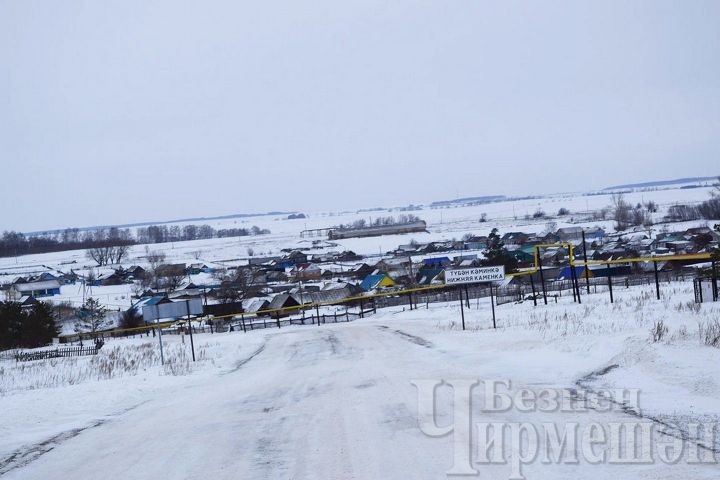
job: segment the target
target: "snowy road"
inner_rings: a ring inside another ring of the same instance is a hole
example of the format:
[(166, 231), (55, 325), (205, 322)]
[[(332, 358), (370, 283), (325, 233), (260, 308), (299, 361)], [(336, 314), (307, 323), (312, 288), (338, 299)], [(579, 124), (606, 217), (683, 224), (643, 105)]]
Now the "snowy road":
[[(12, 465), (7, 464), (3, 479), (89, 479), (375, 479), (444, 478), (453, 463), (451, 437), (431, 438), (419, 431), (417, 417), (417, 391), (410, 381), (420, 378), (476, 378), (511, 379), (516, 386), (571, 386), (572, 379), (597, 367), (604, 359), (587, 353), (557, 352), (529, 340), (518, 350), (518, 339), (486, 331), (471, 335), (461, 332), (439, 332), (435, 327), (406, 320), (393, 323), (388, 317), (345, 324), (253, 333), (256, 343), (213, 375), (191, 376), (186, 383), (129, 405), (121, 405), (103, 417), (20, 452)], [(717, 478), (717, 467), (704, 465), (541, 465), (537, 463), (524, 468), (527, 478), (607, 478), (612, 475), (628, 478)], [(623, 420), (621, 412), (549, 413), (511, 411), (492, 415), (491, 421), (563, 422), (570, 419), (581, 422)], [(511, 469), (505, 465), (479, 465), (480, 478), (508, 478)]]

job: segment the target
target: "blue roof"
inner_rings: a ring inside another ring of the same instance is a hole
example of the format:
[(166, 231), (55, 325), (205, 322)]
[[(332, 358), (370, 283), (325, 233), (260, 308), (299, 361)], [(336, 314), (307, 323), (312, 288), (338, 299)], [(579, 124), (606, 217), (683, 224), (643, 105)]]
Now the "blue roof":
[[(564, 280), (571, 279), (572, 272), (570, 266), (564, 266), (558, 275), (557, 280)], [(585, 266), (575, 266), (575, 273), (577, 278), (579, 279), (584, 276)], [(591, 277), (593, 276), (590, 270), (588, 272)]]
[(361, 282), (360, 286), (363, 290), (368, 291), (374, 288), (384, 279), (385, 275), (381, 274), (372, 275), (372, 274), (365, 277), (365, 279)]
[(138, 300), (131, 308), (140, 309), (144, 306), (150, 306), (159, 304), (165, 297), (164, 295), (158, 295), (160, 296), (144, 297)]
[(423, 262), (426, 265), (437, 265), (445, 263), (450, 263), (450, 261), (449, 257), (445, 256), (446, 257), (437, 257), (424, 259)]

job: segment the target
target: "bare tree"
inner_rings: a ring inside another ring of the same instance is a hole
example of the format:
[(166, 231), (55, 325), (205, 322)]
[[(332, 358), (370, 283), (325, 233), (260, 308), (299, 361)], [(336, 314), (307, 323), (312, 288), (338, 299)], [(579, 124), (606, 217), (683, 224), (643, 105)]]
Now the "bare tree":
[(653, 224), (651, 217), (648, 211), (644, 210), (641, 206), (637, 205), (632, 211), (631, 220), (633, 225), (638, 225), (649, 226)]
[(166, 258), (166, 253), (159, 251), (152, 251), (146, 246), (145, 250), (146, 258), (150, 265), (151, 269), (155, 269), (161, 264), (165, 262)]
[(163, 289), (168, 293), (172, 292), (178, 289), (182, 284), (186, 278), (185, 272), (181, 272), (173, 270), (160, 276), (158, 280), (158, 283), (161, 289)]
[(149, 263), (149, 267), (146, 271), (141, 283), (143, 288), (151, 288), (158, 290), (162, 287), (159, 272), (159, 267), (165, 262), (166, 256), (164, 252), (151, 250), (146, 245), (145, 250), (145, 257)]
[(86, 252), (86, 256), (90, 259), (96, 262), (98, 266), (102, 266), (110, 264), (115, 264), (120, 263), (123, 258), (128, 254), (130, 247), (129, 245), (116, 245), (114, 246), (105, 245), (89, 248)]
[(111, 255), (113, 260), (109, 263), (117, 264), (121, 263), (122, 259), (128, 255), (130, 249), (130, 245), (118, 245), (114, 247), (113, 246)]
[(631, 206), (625, 200), (623, 194), (613, 194), (612, 199), (614, 211), (613, 212), (613, 218), (616, 223), (615, 228), (618, 231), (622, 231), (628, 228), (631, 223)]
[(86, 251), (86, 256), (90, 259), (97, 263), (97, 266), (102, 266), (108, 264), (108, 259), (109, 247), (103, 247), (95, 247), (91, 248)]
[(220, 286), (215, 292), (218, 299), (221, 303), (228, 303), (239, 302), (250, 297), (253, 291), (259, 277), (259, 272), (250, 268), (241, 268), (233, 275), (224, 269), (214, 272), (213, 276)]
[(95, 281), (96, 281), (97, 277), (95, 270), (91, 269), (89, 269), (87, 275), (86, 273), (85, 280), (86, 284), (92, 285)]

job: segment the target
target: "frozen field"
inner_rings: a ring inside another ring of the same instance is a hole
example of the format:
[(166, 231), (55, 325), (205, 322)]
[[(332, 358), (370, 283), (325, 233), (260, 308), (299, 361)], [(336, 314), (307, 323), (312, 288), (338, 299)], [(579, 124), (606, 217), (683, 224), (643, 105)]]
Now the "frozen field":
[[(638, 408), (632, 411), (528, 411), (481, 412), (479, 404), (486, 400), (481, 389), (473, 393), (472, 422), (504, 422), (606, 424), (632, 419), (657, 424), (663, 422), (671, 435), (688, 434), (682, 429), (694, 422), (715, 425), (720, 415), (720, 349), (704, 346), (698, 332), (719, 318), (719, 306), (692, 307), (690, 285), (663, 285), (663, 300), (656, 301), (651, 288), (618, 289), (612, 307), (604, 293), (585, 296), (582, 306), (565, 297), (551, 305), (507, 304), (497, 308), (499, 329), (492, 330), (488, 303), (473, 303), (467, 314), (468, 331), (460, 331), (458, 303), (411, 311), (398, 308), (379, 310), (377, 315), (346, 324), (195, 336), (199, 362), (190, 363), (188, 347), (175, 336), (166, 336), (171, 363), (162, 369), (153, 337), (109, 342), (98, 357), (24, 363), (0, 362), (0, 475), (4, 479), (95, 478), (158, 479), (408, 479), (443, 478), (453, 464), (453, 435), (437, 438), (425, 435), (418, 426), (418, 392), (411, 382), (421, 379), (446, 380), (461, 379), (510, 380), (511, 391), (576, 388), (640, 388)], [(542, 464), (539, 460), (523, 467), (524, 476), (535, 479), (679, 478), (717, 479), (720, 471), (717, 464), (590, 464), (582, 460), (576, 464)], [(509, 478), (512, 466), (479, 464), (472, 453), (480, 478)], [(452, 422), (450, 393), (438, 390), (438, 425)], [(669, 330), (659, 342), (651, 342), (650, 329), (661, 319)], [(689, 439), (688, 444), (711, 449), (719, 448), (713, 441)]]

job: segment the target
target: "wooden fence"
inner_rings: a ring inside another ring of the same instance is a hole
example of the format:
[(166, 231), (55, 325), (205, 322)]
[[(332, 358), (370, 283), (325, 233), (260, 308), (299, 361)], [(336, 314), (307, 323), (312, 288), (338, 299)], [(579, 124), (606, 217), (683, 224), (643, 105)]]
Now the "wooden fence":
[(82, 346), (59, 348), (52, 350), (47, 350), (32, 352), (21, 352), (15, 354), (15, 359), (17, 362), (24, 361), (42, 360), (52, 358), (97, 355), (101, 347), (96, 344), (91, 346)]

